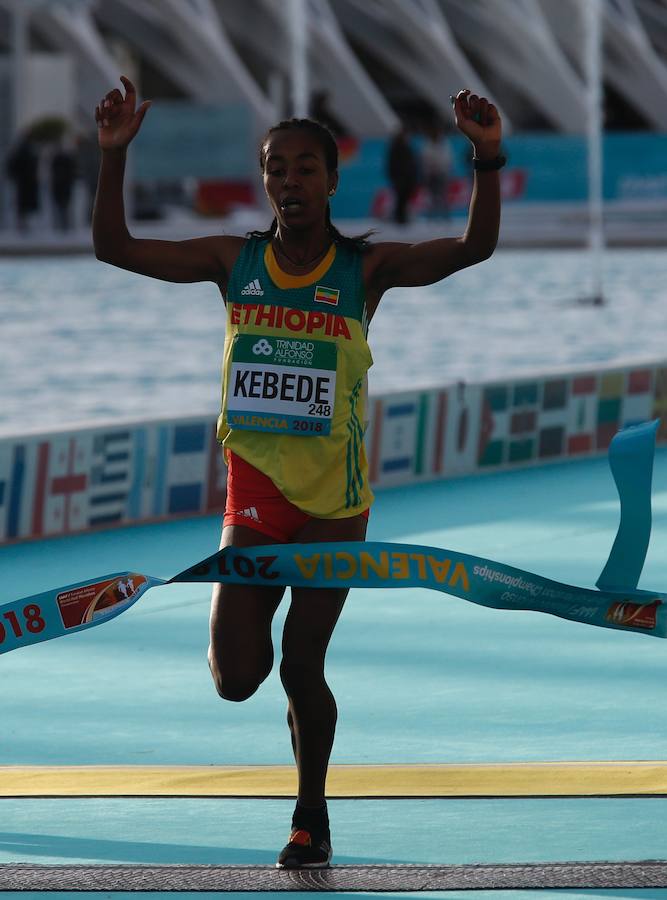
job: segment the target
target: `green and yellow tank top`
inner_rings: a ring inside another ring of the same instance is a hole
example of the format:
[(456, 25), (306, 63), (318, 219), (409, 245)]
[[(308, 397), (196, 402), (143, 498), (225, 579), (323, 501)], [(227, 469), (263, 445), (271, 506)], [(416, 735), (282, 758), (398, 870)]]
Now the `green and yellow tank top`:
[(373, 501), (363, 440), (366, 374), (373, 361), (367, 341), (367, 319), (361, 253), (334, 244), (316, 269), (304, 276), (289, 275), (279, 268), (269, 241), (252, 237), (245, 244), (229, 277), (226, 305), (227, 315), (223, 367), (222, 411), (218, 421), (218, 439), (232, 451), (267, 475), (288, 500), (310, 515), (322, 518), (345, 518), (361, 513)]

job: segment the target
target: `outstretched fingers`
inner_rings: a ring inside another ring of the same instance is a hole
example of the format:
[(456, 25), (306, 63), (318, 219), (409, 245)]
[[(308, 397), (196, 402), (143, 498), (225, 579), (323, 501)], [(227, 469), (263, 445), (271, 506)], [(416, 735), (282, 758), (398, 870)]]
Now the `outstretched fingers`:
[(102, 147), (106, 149), (127, 145), (136, 134), (151, 103), (150, 101), (144, 101), (136, 109), (136, 90), (130, 79), (123, 75), (120, 78), (126, 93), (116, 87), (105, 95), (95, 109), (95, 120), (99, 129), (103, 130), (108, 129), (100, 139)]
[(136, 104), (136, 91), (135, 87), (129, 78), (124, 75), (120, 75), (120, 79), (125, 89), (126, 93), (126, 100), (132, 100), (134, 106)]
[[(133, 124), (138, 128), (143, 120), (146, 112), (151, 105), (151, 101), (143, 101), (135, 112), (136, 102), (136, 90), (134, 84), (127, 76), (121, 75), (120, 79), (125, 88), (126, 94), (124, 101), (125, 105), (133, 114)], [(122, 97), (119, 90), (118, 95)]]

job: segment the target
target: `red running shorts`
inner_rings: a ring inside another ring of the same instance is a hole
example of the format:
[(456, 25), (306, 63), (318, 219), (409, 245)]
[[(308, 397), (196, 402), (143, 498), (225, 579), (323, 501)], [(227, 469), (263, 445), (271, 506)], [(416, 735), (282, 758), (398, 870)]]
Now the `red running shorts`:
[[(227, 450), (227, 485), (226, 506), (223, 521), (223, 525), (237, 525), (252, 528), (280, 542), (289, 543), (303, 526), (313, 518), (288, 501), (267, 476), (233, 452)], [(366, 509), (361, 515), (368, 518), (370, 510)]]

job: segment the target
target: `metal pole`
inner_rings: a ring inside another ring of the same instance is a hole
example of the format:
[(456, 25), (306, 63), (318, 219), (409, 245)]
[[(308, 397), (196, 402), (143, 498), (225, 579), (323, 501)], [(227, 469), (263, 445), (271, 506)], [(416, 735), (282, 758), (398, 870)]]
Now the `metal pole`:
[(604, 230), (603, 187), (603, 154), (602, 150), (603, 126), (602, 93), (603, 69), (602, 46), (602, 11), (601, 0), (585, 0), (585, 64), (587, 91), (587, 106), (588, 118), (587, 141), (589, 217), (589, 241), (593, 287), (593, 303), (603, 303), (603, 264), (605, 239)]
[(288, 22), (291, 59), (291, 99), (292, 115), (296, 117), (304, 117), (308, 115), (309, 103), (308, 67), (307, 62), (308, 12), (307, 0), (289, 0), (288, 9)]
[(12, 144), (16, 139), (22, 126), (22, 114), (25, 107), (27, 76), (27, 58), (29, 15), (29, 11), (23, 3), (13, 3), (11, 14), (11, 67), (10, 72), (12, 105), (10, 134)]
[(21, 131), (26, 103), (27, 68), (29, 11), (21, 0), (14, 0), (7, 10), (10, 20), (10, 38), (8, 60), (8, 75), (9, 81), (8, 92), (7, 129), (0, 137), (0, 228), (6, 227), (10, 221), (9, 211), (10, 193), (7, 179), (2, 176), (2, 168), (5, 164), (8, 152), (14, 149)]

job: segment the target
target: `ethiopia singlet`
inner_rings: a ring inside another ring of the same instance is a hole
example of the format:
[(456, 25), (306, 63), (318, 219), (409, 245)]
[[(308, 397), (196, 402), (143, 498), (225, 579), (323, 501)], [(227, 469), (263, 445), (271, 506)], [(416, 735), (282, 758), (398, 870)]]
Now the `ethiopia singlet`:
[(269, 240), (251, 237), (242, 249), (230, 275), (226, 302), (227, 316), (223, 368), (222, 412), (218, 421), (218, 440), (269, 477), (288, 500), (309, 515), (324, 518), (342, 518), (356, 515), (368, 508), (373, 498), (368, 482), (368, 469), (363, 440), (366, 373), (373, 361), (366, 338), (367, 320), (361, 253), (334, 243), (321, 263), (309, 274), (295, 277), (280, 270)]

